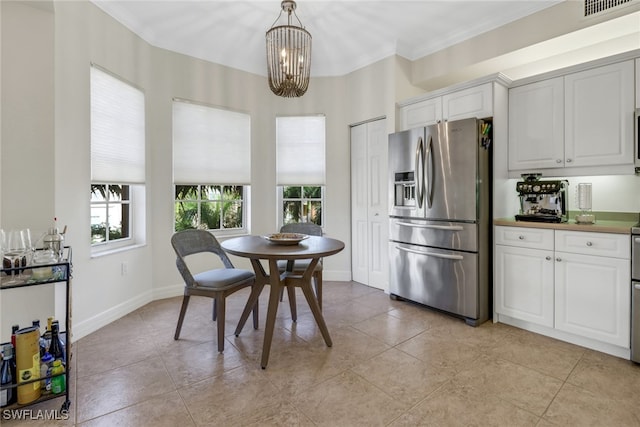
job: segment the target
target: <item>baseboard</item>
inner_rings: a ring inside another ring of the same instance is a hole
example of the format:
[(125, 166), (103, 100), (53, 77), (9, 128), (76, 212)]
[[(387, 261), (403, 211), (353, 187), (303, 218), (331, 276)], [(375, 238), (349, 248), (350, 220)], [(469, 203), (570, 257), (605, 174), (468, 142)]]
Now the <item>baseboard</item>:
[(152, 290), (152, 300), (157, 300), (179, 296), (183, 296), (185, 285), (183, 284), (175, 284), (177, 285), (166, 286), (162, 288)]
[(72, 327), (72, 341), (74, 342), (95, 331), (130, 313), (135, 310), (147, 304), (153, 300), (153, 296), (152, 291), (148, 291), (141, 294), (103, 312), (99, 313), (84, 321), (78, 322), (73, 322)]
[(323, 272), (323, 280), (328, 281), (351, 281), (352, 274), (351, 276), (351, 270), (345, 271), (328, 270), (324, 269)]

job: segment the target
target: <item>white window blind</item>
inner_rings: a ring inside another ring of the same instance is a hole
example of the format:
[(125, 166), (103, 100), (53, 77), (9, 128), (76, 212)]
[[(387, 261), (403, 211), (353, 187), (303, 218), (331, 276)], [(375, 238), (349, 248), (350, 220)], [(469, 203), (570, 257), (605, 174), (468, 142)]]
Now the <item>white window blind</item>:
[(325, 185), (325, 116), (298, 116), (296, 117), (276, 117), (277, 158), (277, 185)]
[(249, 185), (251, 178), (251, 158), (250, 115), (181, 101), (173, 101), (173, 162), (174, 184), (222, 184)]
[(90, 77), (91, 95), (91, 178), (93, 182), (105, 182), (127, 184), (139, 184), (145, 182), (145, 102), (143, 92), (136, 88), (91, 65)]

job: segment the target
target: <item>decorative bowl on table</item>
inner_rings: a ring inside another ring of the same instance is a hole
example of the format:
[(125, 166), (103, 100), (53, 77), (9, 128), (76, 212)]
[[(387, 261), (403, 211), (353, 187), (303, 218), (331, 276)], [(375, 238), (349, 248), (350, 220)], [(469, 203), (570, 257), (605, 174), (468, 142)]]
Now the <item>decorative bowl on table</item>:
[(272, 243), (282, 245), (294, 245), (298, 244), (303, 240), (307, 239), (309, 236), (305, 234), (297, 233), (273, 233), (262, 237)]

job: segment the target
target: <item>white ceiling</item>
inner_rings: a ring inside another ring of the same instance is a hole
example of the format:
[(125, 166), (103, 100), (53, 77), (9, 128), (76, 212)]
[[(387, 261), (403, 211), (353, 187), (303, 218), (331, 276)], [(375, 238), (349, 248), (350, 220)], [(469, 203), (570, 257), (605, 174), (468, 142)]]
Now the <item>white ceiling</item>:
[[(314, 1), (298, 0), (296, 13), (303, 25), (312, 35), (312, 76), (340, 76), (394, 54), (414, 60), (556, 4), (563, 0), (487, 0), (368, 1), (358, 0), (344, 1), (334, 0)], [(279, 1), (185, 0), (90, 0), (96, 5), (152, 45), (256, 74), (266, 75), (265, 33), (273, 24), (281, 10)], [(279, 24), (287, 22), (282, 14)]]

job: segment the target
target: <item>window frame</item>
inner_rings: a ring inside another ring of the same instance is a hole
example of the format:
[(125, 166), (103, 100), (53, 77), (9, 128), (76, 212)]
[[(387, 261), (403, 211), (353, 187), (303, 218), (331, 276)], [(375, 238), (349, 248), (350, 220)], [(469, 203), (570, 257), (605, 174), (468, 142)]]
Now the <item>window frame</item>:
[[(242, 227), (236, 228), (229, 228), (209, 229), (205, 229), (217, 236), (230, 236), (244, 234), (248, 234), (248, 219), (250, 186), (246, 185), (216, 184), (177, 184), (173, 183), (173, 231), (177, 233), (176, 226), (176, 218), (177, 204), (183, 202), (197, 203), (198, 207), (198, 223), (194, 228), (199, 229), (201, 225), (201, 207), (202, 203), (209, 203), (213, 200), (201, 198), (202, 194), (201, 187), (208, 186), (226, 187), (242, 187)], [(184, 186), (186, 187), (193, 186), (197, 187), (198, 199), (188, 199), (180, 200), (176, 198), (177, 186)], [(224, 215), (220, 215), (220, 224), (222, 228), (224, 224)], [(224, 197), (219, 203), (224, 203)], [(220, 193), (224, 195), (224, 190)]]
[[(277, 203), (278, 209), (277, 228), (279, 229), (285, 225), (284, 220), (284, 202), (287, 200), (292, 200), (299, 201), (303, 204), (307, 201), (320, 201), (321, 209), (321, 228), (324, 229), (325, 219), (325, 199), (326, 185), (279, 185), (277, 188)], [(298, 198), (284, 198), (284, 187), (300, 187), (302, 197)], [(304, 197), (304, 187), (320, 187), (321, 191), (321, 196), (319, 199), (315, 198), (308, 198)], [(304, 219), (306, 218), (301, 218), (302, 222), (310, 222)]]

